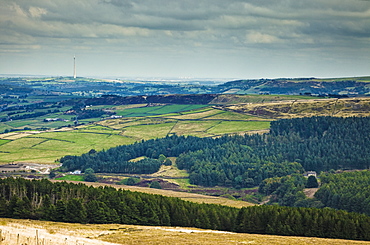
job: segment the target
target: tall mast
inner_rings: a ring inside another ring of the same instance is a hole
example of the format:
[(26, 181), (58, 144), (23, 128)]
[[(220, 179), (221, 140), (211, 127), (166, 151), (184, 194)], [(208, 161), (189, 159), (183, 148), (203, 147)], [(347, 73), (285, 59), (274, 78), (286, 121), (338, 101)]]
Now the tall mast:
[(74, 55), (74, 71), (73, 76), (75, 80), (76, 77), (76, 60)]

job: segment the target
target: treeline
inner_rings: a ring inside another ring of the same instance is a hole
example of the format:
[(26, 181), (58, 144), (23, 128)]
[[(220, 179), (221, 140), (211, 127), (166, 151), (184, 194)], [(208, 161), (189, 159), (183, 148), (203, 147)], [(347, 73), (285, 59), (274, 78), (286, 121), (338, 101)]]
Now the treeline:
[(0, 180), (0, 216), (3, 217), (28, 219), (39, 219), (63, 222), (82, 223), (115, 223), (145, 225), (154, 225), (194, 227), (232, 231), (237, 214), (239, 210), (235, 208), (217, 205), (198, 204), (174, 198), (116, 189), (112, 187), (89, 187), (83, 184), (77, 184), (62, 182), (53, 183), (45, 179), (31, 181), (19, 178), (16, 179), (10, 178)]
[(50, 113), (51, 112), (35, 112), (33, 113), (29, 113), (18, 115), (13, 116), (5, 118), (2, 118), (1, 121), (3, 122), (11, 120), (19, 120), (31, 118), (34, 118), (46, 115)]
[[(209, 103), (218, 96), (215, 94), (183, 94), (175, 93), (177, 94), (161, 95), (135, 96), (131, 96), (123, 97), (115, 95), (104, 95), (99, 98), (94, 98), (88, 99), (84, 102), (89, 105), (111, 105), (138, 104), (155, 103), (178, 104), (207, 104)], [(165, 87), (168, 89), (168, 86)], [(158, 86), (155, 87), (159, 88)]]
[(295, 208), (272, 206), (257, 206), (239, 209), (219, 205), (201, 204), (193, 203), (176, 198), (115, 189), (111, 187), (89, 187), (85, 185), (62, 182), (53, 183), (47, 180), (31, 180), (7, 178), (0, 180), (0, 217), (36, 219), (77, 223), (119, 223), (126, 224), (194, 227), (229, 231), (267, 234), (321, 237), (366, 240), (370, 240), (370, 216), (329, 209), (301, 208)]
[[(157, 160), (160, 156), (162, 154), (166, 156), (177, 156), (186, 151), (194, 151), (199, 149), (206, 144), (210, 147), (214, 141), (213, 139), (205, 138), (177, 136), (166, 137), (161, 139), (156, 139), (135, 143), (131, 145), (123, 145), (98, 152), (94, 150), (80, 156), (71, 156), (69, 155), (61, 158), (60, 161), (63, 164), (61, 169), (65, 171), (72, 171), (78, 169), (83, 171), (88, 168), (92, 168), (96, 172), (127, 173), (152, 173), (157, 172), (161, 164)], [(147, 157), (139, 161), (129, 161), (131, 160), (143, 156)], [(136, 170), (125, 172), (126, 167), (129, 167)], [(227, 139), (218, 139), (220, 140), (224, 141)], [(150, 162), (154, 166), (150, 167)]]
[(341, 210), (309, 208), (298, 208), (274, 206), (255, 206), (253, 207), (243, 208), (238, 212), (235, 231), (240, 232), (297, 236), (308, 236), (332, 238), (349, 239), (369, 240), (370, 236), (370, 217), (356, 213), (350, 213)]
[[(105, 155), (109, 155), (110, 150), (101, 152), (95, 156), (97, 154), (84, 154), (80, 157), (72, 156), (66, 156), (61, 159), (61, 161), (63, 164), (62, 170), (68, 171), (71, 170), (80, 169), (84, 171), (89, 168), (93, 168), (94, 172), (117, 173), (140, 174), (149, 174), (157, 172), (162, 164), (161, 162), (156, 159), (150, 158), (145, 158), (138, 161), (130, 161), (131, 159), (139, 157), (134, 155), (124, 155), (115, 159), (113, 157), (105, 158)], [(99, 159), (102, 158), (102, 160)]]
[[(311, 117), (275, 121), (271, 123), (271, 133), (262, 135), (226, 136), (218, 138), (204, 138), (177, 136), (172, 136), (113, 148), (93, 154), (86, 153), (81, 156), (66, 156), (60, 160), (63, 165), (62, 169), (69, 171), (79, 169), (93, 168), (97, 172), (124, 172), (127, 164), (136, 165), (137, 172), (148, 173), (147, 167), (139, 167), (140, 163), (127, 162), (131, 159), (143, 156), (157, 160), (160, 154), (170, 157), (177, 157), (177, 166), (181, 169), (185, 169), (189, 172), (191, 183), (206, 186), (217, 186), (249, 187), (259, 185), (266, 178), (281, 177), (297, 173), (303, 173), (304, 170), (323, 171), (334, 169), (365, 169), (370, 167), (370, 117), (358, 118)], [(158, 165), (150, 170), (155, 171)], [(154, 160), (152, 164), (157, 164)]]
[(3, 94), (7, 93), (8, 94), (28, 93), (34, 92), (33, 91), (33, 89), (27, 87), (23, 87), (15, 85), (4, 84), (0, 84), (0, 92)]
[(276, 154), (280, 152), (284, 158), (290, 161), (299, 161), (306, 170), (325, 171), (332, 169), (366, 169), (370, 167), (370, 117), (350, 117), (346, 118), (332, 117), (312, 117), (310, 118), (303, 118), (280, 120), (271, 122), (270, 138), (268, 137), (269, 142), (266, 146), (269, 148), (270, 154), (274, 152)]
[(321, 184), (321, 188), (316, 192), (315, 197), (322, 202), (325, 206), (355, 212), (362, 213), (370, 215), (370, 173), (369, 169), (364, 171), (347, 172), (336, 174), (324, 174), (320, 175)]

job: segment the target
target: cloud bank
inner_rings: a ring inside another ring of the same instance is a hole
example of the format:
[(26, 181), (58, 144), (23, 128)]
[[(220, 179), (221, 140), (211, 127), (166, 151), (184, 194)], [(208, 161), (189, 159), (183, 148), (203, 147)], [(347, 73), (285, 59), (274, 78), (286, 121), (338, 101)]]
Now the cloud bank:
[(293, 76), (316, 76), (367, 75), (369, 66), (370, 45), (370, 2), (361, 0), (327, 1), (313, 0), (309, 1), (295, 0), (232, 0), (228, 1), (212, 0), (185, 0), (181, 1), (159, 0), (81, 0), (77, 1), (67, 0), (2, 0), (0, 4), (0, 73), (19, 73), (68, 74), (71, 57), (76, 53), (83, 75), (171, 76), (244, 77)]

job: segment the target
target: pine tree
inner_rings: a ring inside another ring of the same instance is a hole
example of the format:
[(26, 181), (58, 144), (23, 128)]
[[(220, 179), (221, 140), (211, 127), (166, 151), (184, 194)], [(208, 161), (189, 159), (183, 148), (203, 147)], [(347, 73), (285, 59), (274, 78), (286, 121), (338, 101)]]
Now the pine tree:
[(308, 177), (306, 185), (306, 188), (317, 188), (319, 185), (317, 180), (315, 176), (312, 175)]
[(81, 199), (73, 198), (67, 202), (65, 212), (65, 218), (67, 222), (76, 223), (85, 223), (87, 220), (87, 215), (86, 210), (83, 204)]

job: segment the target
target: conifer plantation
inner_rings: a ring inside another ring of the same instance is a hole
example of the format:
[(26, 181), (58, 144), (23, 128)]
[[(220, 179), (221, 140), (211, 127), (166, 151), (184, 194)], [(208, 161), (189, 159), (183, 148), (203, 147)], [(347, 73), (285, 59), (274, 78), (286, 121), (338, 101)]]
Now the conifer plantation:
[[(300, 174), (306, 171), (327, 171), (333, 169), (366, 169), (370, 167), (370, 117), (351, 117), (347, 118), (325, 117), (312, 117), (308, 118), (285, 119), (271, 122), (270, 133), (261, 135), (225, 136), (218, 138), (201, 138), (189, 136), (170, 136), (159, 139), (144, 141), (130, 145), (120, 146), (99, 152), (91, 151), (81, 156), (65, 156), (60, 161), (63, 165), (62, 170), (69, 171), (91, 168), (96, 172), (115, 173), (149, 174), (158, 171), (162, 163), (157, 160), (161, 154), (168, 157), (177, 157), (176, 163), (179, 168), (187, 170), (190, 175), (190, 182), (197, 185), (208, 186), (223, 186), (240, 188), (258, 186), (267, 178), (280, 177), (296, 174)], [(130, 160), (142, 156), (146, 157), (134, 164)]]
[(320, 176), (322, 186), (314, 196), (319, 200), (325, 205), (333, 208), (346, 210), (352, 212), (364, 213), (365, 214), (370, 215), (370, 171), (366, 170), (367, 171), (346, 172), (338, 174), (324, 174)]
[(174, 198), (115, 189), (111, 187), (102, 187), (96, 188), (82, 184), (75, 184), (63, 182), (53, 183), (47, 180), (27, 180), (20, 178), (0, 179), (0, 216), (24, 219), (38, 219), (56, 221), (87, 223), (117, 223), (128, 224), (194, 227), (229, 231), (240, 232), (297, 236), (306, 236), (366, 240), (370, 240), (370, 216), (331, 209), (299, 208), (272, 206), (257, 206), (239, 209), (219, 205), (199, 204), (189, 202)]

